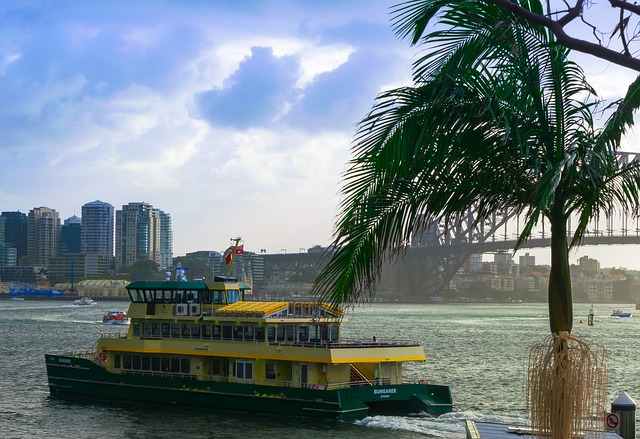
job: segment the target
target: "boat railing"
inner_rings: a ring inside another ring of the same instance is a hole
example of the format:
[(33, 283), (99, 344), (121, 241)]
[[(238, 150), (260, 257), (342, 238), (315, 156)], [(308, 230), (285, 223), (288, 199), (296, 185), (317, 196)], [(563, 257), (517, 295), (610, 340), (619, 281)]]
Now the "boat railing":
[(276, 346), (303, 347), (340, 349), (345, 348), (361, 348), (365, 347), (370, 348), (387, 348), (420, 346), (420, 343), (415, 341), (399, 340), (377, 341), (368, 341), (343, 339), (331, 341), (326, 340), (318, 341), (286, 341), (282, 340), (274, 341), (269, 341), (269, 345)]
[(142, 376), (157, 377), (174, 378), (191, 379), (193, 380), (197, 379), (197, 376), (192, 374), (176, 372), (164, 371), (148, 371), (127, 369), (123, 369), (121, 373), (127, 375)]
[(116, 332), (101, 332), (100, 337), (101, 338), (126, 338), (126, 334), (123, 335), (120, 331)]
[[(393, 382), (391, 378), (385, 377), (371, 380), (367, 380), (335, 382), (325, 384), (307, 383), (300, 383), (291, 381), (267, 379), (260, 383), (254, 382), (247, 382), (247, 384), (261, 385), (265, 385), (277, 387), (296, 387), (320, 390), (333, 390), (356, 387), (380, 386), (396, 384), (401, 384), (402, 380)], [(176, 378), (198, 380), (213, 382), (233, 382), (228, 376), (215, 375), (205, 375), (198, 377), (196, 375), (185, 373), (153, 371), (147, 371), (124, 369), (120, 373), (128, 375), (170, 378)], [(425, 383), (422, 379), (420, 383)]]

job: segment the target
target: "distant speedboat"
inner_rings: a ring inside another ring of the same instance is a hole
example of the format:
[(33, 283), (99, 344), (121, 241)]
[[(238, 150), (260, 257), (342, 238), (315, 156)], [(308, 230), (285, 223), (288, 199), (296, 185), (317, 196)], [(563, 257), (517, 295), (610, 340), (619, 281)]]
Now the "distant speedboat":
[(619, 310), (614, 310), (612, 314), (611, 313), (611, 317), (624, 318), (628, 318), (632, 317), (632, 313), (628, 312), (623, 312), (622, 310), (618, 309)]
[(93, 301), (91, 298), (85, 297), (81, 297), (83, 298), (78, 299), (73, 302), (74, 305), (79, 306), (86, 306), (97, 305), (97, 302)]
[(117, 325), (129, 325), (130, 321), (129, 317), (128, 317), (124, 311), (118, 310), (109, 310), (103, 317), (102, 322), (106, 324)]

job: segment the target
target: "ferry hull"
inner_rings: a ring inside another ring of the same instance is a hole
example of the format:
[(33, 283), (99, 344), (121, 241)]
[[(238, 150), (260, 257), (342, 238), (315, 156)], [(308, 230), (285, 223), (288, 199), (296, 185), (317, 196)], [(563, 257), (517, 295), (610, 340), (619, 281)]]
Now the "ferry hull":
[(372, 414), (415, 414), (423, 412), (436, 416), (452, 411), (452, 400), (449, 387), (429, 384), (406, 384), (356, 387), (328, 390), (270, 386), (251, 384), (207, 381), (159, 376), (147, 376), (110, 373), (91, 359), (69, 356), (46, 354), (46, 365), (51, 396), (68, 397), (84, 397), (88, 398), (205, 407), (223, 410), (251, 411), (268, 413), (342, 419), (360, 419)]

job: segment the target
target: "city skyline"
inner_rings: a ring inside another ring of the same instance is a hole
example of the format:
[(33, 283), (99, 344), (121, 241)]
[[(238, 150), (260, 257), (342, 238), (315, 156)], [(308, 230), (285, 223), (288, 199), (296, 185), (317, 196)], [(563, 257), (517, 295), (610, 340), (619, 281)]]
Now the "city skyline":
[[(356, 124), (367, 114), (380, 91), (411, 83), (411, 65), (421, 50), (394, 36), (389, 9), (400, 2), (379, 0), (346, 2), (264, 1), (250, 3), (152, 1), (140, 4), (116, 0), (109, 3), (25, 0), (0, 4), (3, 42), (0, 46), (0, 92), (13, 104), (0, 111), (0, 151), (5, 167), (0, 175), (2, 210), (27, 212), (35, 206), (47, 206), (59, 212), (61, 220), (79, 214), (84, 200), (103, 200), (117, 207), (132, 201), (145, 202), (171, 212), (175, 256), (204, 249), (225, 249), (231, 237), (242, 236), (248, 248), (276, 253), (329, 245), (340, 201), (341, 174), (349, 160)], [(620, 98), (636, 73), (579, 54), (575, 55), (602, 98)], [(580, 249), (570, 257), (574, 261), (586, 253), (603, 261), (603, 265), (640, 268), (638, 246), (625, 246), (624, 251), (614, 248)], [(640, 151), (637, 133), (632, 130), (621, 147), (626, 151)], [(541, 259), (548, 258), (544, 250), (536, 251)]]
[[(86, 236), (92, 236), (92, 240), (99, 238), (96, 228), (104, 227), (108, 222), (105, 217), (111, 215), (111, 226), (115, 240), (115, 212), (128, 209), (132, 205), (146, 205), (151, 209), (161, 213), (165, 217), (169, 217), (169, 230), (173, 234), (171, 223), (171, 213), (160, 210), (147, 203), (129, 202), (117, 209), (109, 203), (100, 200), (83, 203), (81, 211), (86, 215), (79, 217), (75, 214), (65, 219), (55, 208), (47, 206), (40, 206), (34, 207), (27, 212), (19, 212), (27, 216), (32, 210), (37, 211), (43, 209), (56, 213), (58, 222), (63, 223), (79, 221), (94, 231), (87, 235), (87, 229), (83, 226), (82, 233), (85, 237), (81, 241), (86, 248), (81, 253), (106, 253), (115, 256), (114, 242), (93, 242), (87, 245)], [(634, 245), (624, 245), (614, 247), (625, 251), (618, 251), (621, 259), (612, 258), (607, 254), (608, 248), (598, 248), (607, 246), (584, 246), (572, 251), (570, 255), (570, 264), (577, 264), (579, 258), (586, 256), (599, 261), (603, 268), (626, 268), (632, 270), (640, 270), (640, 262), (629, 261), (627, 254), (638, 251), (640, 246)], [(526, 254), (535, 257), (537, 265), (550, 265), (548, 248), (523, 248), (513, 255), (513, 259), (517, 260)], [(195, 248), (180, 254), (170, 251), (164, 254), (170, 254), (174, 257), (180, 257), (192, 253), (203, 251), (215, 251), (222, 254), (234, 239), (230, 239), (227, 244), (220, 247), (205, 247)], [(314, 247), (326, 247), (326, 244), (316, 244), (311, 246), (288, 249), (282, 248), (277, 251), (265, 252), (269, 254), (288, 253), (303, 253)], [(258, 254), (263, 253), (263, 249), (253, 247), (248, 244), (245, 250)], [(483, 253), (483, 261), (492, 261), (493, 253)], [(5, 214), (14, 214), (20, 211), (0, 210)], [(159, 265), (168, 267), (172, 265), (166, 258), (164, 264)], [(171, 245), (175, 248), (175, 242), (171, 241)]]

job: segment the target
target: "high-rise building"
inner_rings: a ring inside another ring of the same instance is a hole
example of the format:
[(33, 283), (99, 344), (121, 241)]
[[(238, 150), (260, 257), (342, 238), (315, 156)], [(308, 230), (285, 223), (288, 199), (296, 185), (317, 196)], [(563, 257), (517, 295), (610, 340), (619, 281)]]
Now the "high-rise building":
[(160, 239), (159, 243), (160, 255), (160, 268), (165, 269), (173, 267), (173, 251), (172, 249), (173, 239), (170, 215), (162, 211), (158, 210), (160, 223)]
[(114, 253), (114, 207), (108, 203), (98, 200), (82, 205), (82, 223), (81, 246), (81, 253), (88, 254), (103, 254), (113, 257)]
[(2, 241), (11, 247), (16, 249), (17, 264), (26, 265), (27, 251), (27, 236), (28, 224), (27, 215), (18, 211), (1, 212), (0, 219), (4, 226), (4, 240)]
[(63, 225), (61, 226), (60, 247), (60, 254), (73, 253), (79, 254), (81, 249), (81, 235), (82, 223), (81, 219), (75, 215), (65, 220)]
[(44, 267), (48, 267), (49, 259), (56, 256), (59, 252), (60, 230), (61, 226), (58, 212), (53, 209), (45, 207), (39, 207), (30, 210), (28, 215), (27, 236), (27, 257), (29, 265)]
[(122, 210), (117, 210), (115, 214), (115, 226), (116, 230), (115, 237), (115, 258), (116, 270), (132, 266), (135, 262), (143, 260), (153, 260), (162, 268), (172, 267), (172, 236), (170, 216), (162, 211), (145, 202), (133, 202), (122, 206)]

